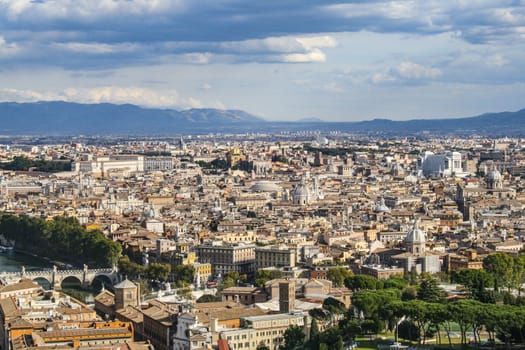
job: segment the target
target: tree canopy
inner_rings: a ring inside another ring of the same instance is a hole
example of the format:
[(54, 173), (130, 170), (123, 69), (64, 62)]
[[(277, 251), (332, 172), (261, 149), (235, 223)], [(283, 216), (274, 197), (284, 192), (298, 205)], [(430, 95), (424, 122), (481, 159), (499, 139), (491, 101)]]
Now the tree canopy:
[(0, 230), (8, 240), (15, 240), (17, 249), (28, 251), (40, 256), (73, 264), (78, 266), (85, 264), (91, 267), (110, 267), (117, 263), (122, 251), (120, 244), (106, 238), (100, 230), (88, 230), (79, 224), (76, 218), (57, 216), (51, 222), (38, 218), (31, 218), (27, 216), (16, 216), (3, 213), (0, 217)]

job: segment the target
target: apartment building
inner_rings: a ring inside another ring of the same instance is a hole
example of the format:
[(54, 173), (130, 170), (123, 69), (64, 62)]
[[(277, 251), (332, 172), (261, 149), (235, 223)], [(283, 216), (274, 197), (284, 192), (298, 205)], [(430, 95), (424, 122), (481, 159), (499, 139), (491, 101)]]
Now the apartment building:
[(205, 263), (210, 263), (212, 266), (212, 272), (216, 275), (220, 274), (222, 277), (226, 272), (235, 271), (241, 274), (246, 274), (249, 276), (253, 276), (256, 270), (255, 265), (255, 244), (225, 244), (221, 242), (214, 242), (212, 243), (206, 243), (195, 248), (200, 262)]
[(286, 246), (271, 246), (269, 247), (257, 247), (255, 250), (255, 255), (256, 265), (257, 269), (272, 267), (296, 267), (297, 258), (296, 249), (291, 249)]

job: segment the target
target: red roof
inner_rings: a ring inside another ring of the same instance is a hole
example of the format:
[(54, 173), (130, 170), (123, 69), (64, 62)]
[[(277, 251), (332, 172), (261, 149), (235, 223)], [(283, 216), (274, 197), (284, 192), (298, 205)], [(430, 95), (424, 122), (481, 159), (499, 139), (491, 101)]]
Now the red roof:
[(218, 342), (218, 349), (221, 350), (230, 350), (230, 348), (226, 339), (219, 339)]

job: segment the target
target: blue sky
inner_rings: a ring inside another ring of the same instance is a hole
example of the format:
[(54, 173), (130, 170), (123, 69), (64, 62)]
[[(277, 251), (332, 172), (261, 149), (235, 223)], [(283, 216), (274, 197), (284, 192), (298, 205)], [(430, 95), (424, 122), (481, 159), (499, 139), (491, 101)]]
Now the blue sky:
[(62, 100), (86, 103), (108, 102), (137, 104), (142, 106), (183, 109), (197, 107), (241, 109), (271, 120), (292, 120), (315, 117), (327, 120), (364, 120), (378, 117), (400, 119), (468, 116), (486, 112), (521, 109), (525, 107), (525, 1), (474, 0), (344, 1), (283, 0), (277, 1), (219, 0), (0, 0), (0, 101)]

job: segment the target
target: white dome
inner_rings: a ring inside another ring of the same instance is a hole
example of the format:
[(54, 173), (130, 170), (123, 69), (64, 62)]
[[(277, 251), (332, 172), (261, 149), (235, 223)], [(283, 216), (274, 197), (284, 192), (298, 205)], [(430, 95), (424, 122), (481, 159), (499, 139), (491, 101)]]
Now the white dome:
[(271, 181), (259, 181), (255, 183), (251, 186), (250, 190), (254, 192), (278, 192), (283, 191), (281, 187), (275, 183)]
[(390, 212), (390, 208), (387, 206), (386, 205), (383, 196), (380, 201), (376, 207), (375, 207), (374, 211), (378, 213)]
[(308, 197), (310, 196), (310, 192), (307, 186), (303, 184), (299, 184), (295, 189), (293, 194), (295, 198), (296, 197)]
[(424, 231), (420, 229), (419, 228), (419, 220), (416, 220), (413, 227), (409, 232), (407, 235), (406, 239), (406, 243), (425, 243), (426, 241), (426, 235)]
[(492, 170), (487, 174), (487, 180), (492, 181), (501, 181), (502, 177), (501, 173), (496, 169)]

